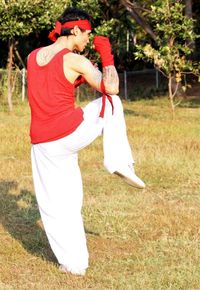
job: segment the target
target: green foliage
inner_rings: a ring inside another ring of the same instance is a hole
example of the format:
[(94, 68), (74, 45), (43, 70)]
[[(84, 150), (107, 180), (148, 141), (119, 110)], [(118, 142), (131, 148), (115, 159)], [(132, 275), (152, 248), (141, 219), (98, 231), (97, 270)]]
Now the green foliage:
[(100, 12), (101, 11), (100, 8), (99, 1), (97, 0), (89, 0), (87, 1), (83, 0), (79, 1), (75, 0), (71, 0), (73, 1), (70, 1), (70, 5), (84, 10), (91, 15), (94, 20), (98, 18), (99, 18)]
[(116, 31), (112, 29), (116, 26), (120, 24), (120, 21), (116, 19), (112, 18), (112, 19), (105, 21), (107, 20), (103, 20), (100, 25), (95, 28), (94, 31), (97, 34), (105, 36), (116, 36)]
[[(168, 87), (169, 97), (173, 114), (174, 115), (175, 106), (181, 102), (174, 103), (174, 99), (178, 90), (179, 86), (182, 82), (185, 74), (190, 73), (197, 75), (199, 75), (199, 71), (200, 65), (197, 63), (193, 63), (190, 57), (194, 48), (194, 42), (198, 35), (194, 31), (194, 20), (184, 15), (184, 6), (181, 1), (169, 0), (162, 1), (158, 0), (151, 7), (150, 20), (154, 27), (154, 31), (157, 36), (155, 48), (152, 44), (148, 43), (136, 46), (137, 52), (135, 53), (136, 59), (145, 59), (153, 63), (155, 67), (165, 75), (168, 79)], [(183, 91), (185, 91), (187, 86), (182, 86)], [(173, 84), (175, 79), (175, 85)]]
[(5, 41), (11, 38), (15, 38), (21, 36), (25, 36), (35, 31), (40, 31), (43, 29), (50, 29), (55, 20), (55, 19), (62, 10), (67, 3), (67, 1), (59, 1), (59, 3), (53, 0), (12, 0), (8, 1), (0, 0), (0, 24), (1, 28), (0, 33), (0, 38)]
[(181, 1), (168, 0), (162, 1), (158, 0), (151, 7), (150, 19), (154, 26), (154, 30), (157, 36), (156, 47), (154, 48), (151, 44), (137, 45), (136, 59), (142, 58), (154, 63), (155, 67), (164, 73), (168, 77), (171, 75), (176, 75), (176, 81), (179, 82), (181, 81), (183, 75), (186, 71), (198, 73), (198, 70), (194, 68), (192, 61), (188, 59), (192, 52), (192, 48), (190, 45), (197, 37), (193, 30), (194, 20), (185, 16), (183, 12), (184, 7)]

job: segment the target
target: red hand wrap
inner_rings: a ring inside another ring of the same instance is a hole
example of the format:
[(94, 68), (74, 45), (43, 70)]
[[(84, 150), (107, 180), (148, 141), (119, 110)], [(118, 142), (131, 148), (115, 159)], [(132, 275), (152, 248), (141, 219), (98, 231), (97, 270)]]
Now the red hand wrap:
[(74, 84), (75, 88), (86, 82), (85, 78), (83, 76), (80, 76), (75, 80)]
[(93, 43), (96, 51), (100, 54), (101, 59), (103, 67), (111, 65), (114, 65), (114, 58), (111, 51), (111, 45), (109, 39), (109, 38), (102, 36), (95, 36), (94, 39)]
[(111, 96), (106, 94), (105, 87), (102, 79), (101, 84), (101, 90), (103, 94), (102, 97), (102, 106), (99, 117), (104, 118), (105, 109), (106, 101), (106, 97), (110, 103), (112, 107), (112, 115), (114, 112), (114, 107), (113, 103), (112, 98)]

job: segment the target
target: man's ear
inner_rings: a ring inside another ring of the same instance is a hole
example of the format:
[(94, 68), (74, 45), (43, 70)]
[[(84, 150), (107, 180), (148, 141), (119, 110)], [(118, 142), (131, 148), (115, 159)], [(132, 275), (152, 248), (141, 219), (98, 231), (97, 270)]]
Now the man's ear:
[(80, 30), (78, 26), (76, 25), (75, 25), (72, 31), (73, 35), (76, 35), (74, 36), (78, 35), (78, 34)]

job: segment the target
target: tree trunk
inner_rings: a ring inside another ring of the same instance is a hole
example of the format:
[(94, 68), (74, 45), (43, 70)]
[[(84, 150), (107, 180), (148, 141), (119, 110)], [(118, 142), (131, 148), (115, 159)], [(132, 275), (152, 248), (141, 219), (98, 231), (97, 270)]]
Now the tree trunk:
[(174, 119), (175, 115), (175, 110), (174, 99), (174, 95), (172, 89), (172, 82), (173, 76), (171, 75), (169, 75), (168, 82), (168, 94), (170, 102), (172, 114), (172, 119)]
[(185, 0), (185, 15), (190, 18), (192, 18), (192, 0)]
[(186, 92), (183, 90), (181, 82), (177, 83), (175, 75), (174, 74), (171, 81), (172, 93), (175, 94), (174, 98), (177, 97), (186, 97)]
[(8, 53), (7, 70), (7, 98), (9, 110), (11, 112), (13, 110), (12, 97), (12, 72), (13, 58), (14, 44), (14, 40), (12, 39), (10, 39), (8, 43), (8, 47), (9, 51)]

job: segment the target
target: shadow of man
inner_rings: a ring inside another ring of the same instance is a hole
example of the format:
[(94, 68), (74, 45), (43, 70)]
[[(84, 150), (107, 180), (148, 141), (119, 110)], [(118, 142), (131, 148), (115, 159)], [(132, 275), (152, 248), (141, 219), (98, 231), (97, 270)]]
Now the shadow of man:
[(18, 186), (17, 182), (13, 181), (4, 180), (0, 182), (0, 221), (5, 229), (14, 239), (18, 240), (27, 251), (36, 256), (40, 257), (45, 260), (52, 262), (57, 262), (51, 250), (44, 231), (39, 223), (40, 216), (35, 197), (32, 192), (25, 189), (21, 190), (19, 194), (12, 194), (11, 191), (16, 190)]

